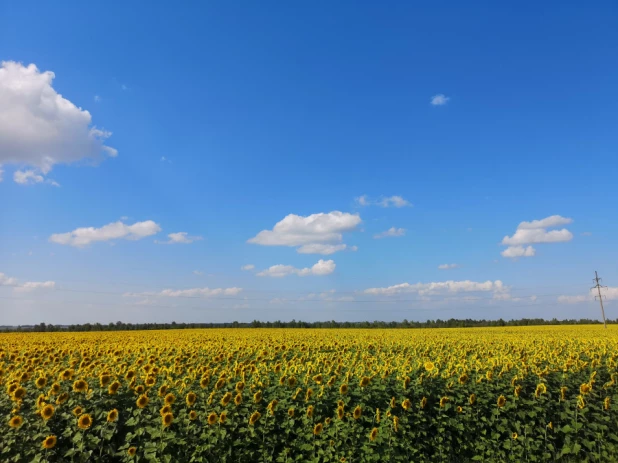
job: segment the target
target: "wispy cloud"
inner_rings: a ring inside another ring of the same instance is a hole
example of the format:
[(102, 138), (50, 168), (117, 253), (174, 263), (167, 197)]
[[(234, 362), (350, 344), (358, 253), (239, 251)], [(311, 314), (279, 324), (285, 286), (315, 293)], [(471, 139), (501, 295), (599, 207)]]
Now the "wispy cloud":
[(153, 235), (161, 231), (161, 227), (151, 220), (141, 222), (137, 222), (132, 225), (127, 225), (120, 221), (108, 224), (100, 228), (88, 227), (78, 228), (70, 232), (55, 234), (50, 236), (49, 241), (57, 244), (74, 246), (75, 247), (84, 247), (94, 242), (109, 241), (118, 239), (137, 240)]
[(447, 97), (443, 94), (437, 94), (432, 97), (430, 101), (431, 105), (435, 106), (439, 106), (446, 105), (450, 99), (450, 97)]
[(438, 269), (442, 270), (446, 270), (458, 268), (459, 266), (458, 264), (452, 263), (450, 264), (442, 264), (438, 266)]
[(264, 277), (270, 277), (281, 278), (289, 275), (306, 276), (312, 275), (317, 276), (329, 275), (334, 272), (336, 265), (333, 260), (329, 260), (325, 261), (321, 259), (311, 267), (299, 269), (289, 265), (284, 265), (280, 264), (272, 266), (258, 273), (257, 276)]
[(402, 228), (391, 227), (390, 229), (374, 235), (374, 239), (380, 239), (390, 237), (400, 237), (405, 235), (405, 230), (406, 229)]
[(357, 197), (356, 196), (355, 201), (357, 205), (365, 207), (374, 205), (386, 208), (389, 207), (393, 207), (398, 208), (412, 206), (412, 204), (401, 196), (395, 195), (388, 197), (381, 197), (378, 199), (372, 199), (365, 195), (361, 196)]
[(204, 239), (200, 236), (189, 236), (187, 232), (178, 232), (174, 233), (171, 233), (167, 235), (169, 239), (166, 241), (161, 241), (155, 240), (155, 243), (160, 244), (189, 244)]

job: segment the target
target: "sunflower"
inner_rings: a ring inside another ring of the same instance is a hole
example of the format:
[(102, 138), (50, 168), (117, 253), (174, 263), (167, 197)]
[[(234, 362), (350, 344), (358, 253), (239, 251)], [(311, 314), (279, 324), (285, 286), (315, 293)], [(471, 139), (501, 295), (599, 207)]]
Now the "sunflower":
[(475, 395), (474, 393), (469, 396), (469, 403), (470, 405), (474, 405), (476, 402), (476, 393)]
[(339, 389), (340, 394), (342, 395), (346, 395), (348, 391), (348, 385), (346, 383), (342, 383)]
[(608, 396), (604, 399), (603, 406), (604, 410), (610, 410), (611, 402), (611, 400), (609, 396)]
[(323, 425), (322, 423), (318, 423), (314, 426), (313, 433), (313, 434), (317, 436), (318, 435), (322, 433), (323, 429)]
[(260, 391), (258, 391), (254, 394), (253, 399), (255, 403), (257, 403), (261, 402), (262, 398), (262, 392)]
[(566, 386), (562, 386), (560, 389), (560, 392), (561, 400), (564, 401), (566, 400), (566, 394), (567, 388)]
[(72, 412), (74, 416), (78, 417), (79, 416), (83, 413), (83, 410), (81, 406), (76, 406), (73, 410)]
[(465, 373), (461, 374), (458, 379), (459, 384), (466, 384), (469, 379), (468, 375)]
[(358, 420), (361, 416), (362, 414), (362, 410), (360, 406), (360, 405), (354, 409), (353, 414), (354, 419)]
[(56, 436), (52, 435), (49, 436), (43, 440), (42, 445), (43, 449), (50, 449), (54, 448), (57, 442), (57, 440)]
[(230, 392), (226, 392), (223, 397), (222, 397), (220, 402), (223, 407), (224, 405), (224, 407), (228, 405), (232, 399), (232, 393)]
[(427, 398), (425, 397), (423, 397), (420, 402), (420, 408), (423, 409), (424, 409), (427, 403)]
[(111, 396), (112, 395), (116, 394), (118, 390), (121, 386), (121, 383), (117, 381), (114, 381), (109, 385), (108, 392)]
[(393, 426), (394, 432), (398, 432), (399, 426), (399, 418), (397, 416), (393, 416)]
[(163, 416), (168, 413), (171, 413), (172, 411), (172, 409), (170, 405), (164, 405), (160, 410), (160, 415)]
[(81, 429), (89, 429), (92, 425), (93, 421), (91, 416), (88, 414), (83, 414), (79, 416), (78, 421), (78, 427)]
[(118, 419), (119, 414), (117, 409), (113, 409), (109, 411), (107, 415), (107, 422), (111, 423), (112, 422), (116, 422)]
[(146, 386), (150, 387), (154, 386), (156, 382), (156, 378), (153, 376), (148, 376), (145, 382)]
[(282, 386), (284, 386), (287, 380), (287, 377), (284, 375), (282, 375), (279, 379), (279, 384)]
[(216, 413), (214, 412), (212, 412), (208, 415), (207, 422), (209, 425), (213, 425), (217, 423), (218, 417)]
[(197, 395), (195, 393), (191, 392), (189, 392), (186, 396), (186, 402), (187, 406), (192, 407), (195, 403), (197, 399)]
[(12, 428), (20, 428), (23, 423), (23, 419), (21, 416), (17, 415), (15, 416), (13, 416), (9, 421), (9, 426)]
[(165, 385), (160, 386), (160, 387), (158, 391), (158, 395), (159, 397), (163, 397), (166, 396), (168, 390), (168, 386), (164, 384)]
[(403, 409), (407, 411), (408, 410), (412, 407), (412, 404), (410, 400), (409, 399), (405, 399), (402, 403), (401, 405)]
[(440, 408), (444, 408), (444, 407), (448, 401), (449, 403), (449, 398), (445, 396), (443, 396), (440, 400), (439, 404)]
[(132, 457), (135, 456), (135, 455), (137, 451), (136, 447), (129, 447), (128, 451), (127, 449), (127, 454)]
[(35, 382), (36, 387), (40, 389), (44, 387), (46, 385), (47, 381), (48, 380), (44, 377), (39, 377)]
[(517, 432), (513, 432), (512, 434), (512, 438), (513, 440), (517, 440), (518, 439), (518, 435)]
[(220, 378), (215, 385), (215, 389), (218, 390), (222, 388), (225, 384), (225, 382), (226, 382), (224, 378)]
[(406, 376), (403, 381), (403, 388), (404, 390), (407, 389), (410, 383), (411, 379), (410, 377)]
[(499, 408), (503, 407), (506, 403), (506, 399), (502, 394), (497, 400), (497, 405)]
[(227, 413), (226, 411), (222, 411), (219, 417), (219, 422), (220, 424), (224, 424), (226, 421), (227, 417)]
[(211, 378), (207, 376), (203, 376), (200, 381), (200, 387), (204, 389), (205, 388), (209, 385), (210, 379)]
[(288, 378), (288, 384), (290, 387), (294, 387), (297, 383), (296, 377), (292, 376)]
[(245, 383), (242, 381), (240, 381), (236, 383), (235, 390), (239, 393), (243, 391), (245, 387)]
[(325, 420), (324, 424), (328, 426), (329, 425), (331, 424), (332, 420), (330, 417), (327, 417)]
[(295, 408), (289, 408), (287, 413), (290, 418), (294, 417), (295, 410), (293, 409)]
[(328, 380), (327, 385), (327, 386), (331, 387), (333, 386), (335, 382), (337, 377), (335, 376), (333, 376)]
[(363, 376), (360, 381), (360, 387), (366, 387), (370, 382), (370, 378), (365, 376)]
[(463, 408), (460, 406), (458, 406), (456, 410), (458, 412), (456, 413), (461, 413), (463, 412)]
[(149, 402), (149, 398), (144, 394), (143, 394), (139, 396), (136, 402), (137, 407), (141, 409), (142, 409), (147, 406)]
[(73, 391), (76, 392), (80, 393), (85, 392), (88, 390), (88, 384), (85, 380), (81, 379), (77, 380), (73, 383)]
[(23, 399), (26, 395), (26, 389), (22, 387), (18, 387), (16, 388), (15, 388), (12, 394), (13, 399), (18, 401)]
[(547, 427), (551, 430), (553, 430), (553, 422), (549, 422), (547, 425)]
[(274, 411), (277, 405), (278, 405), (278, 401), (279, 400), (275, 399), (269, 403), (267, 407), (271, 415), (274, 415)]
[(380, 423), (381, 417), (381, 413), (379, 408), (377, 408), (376, 411), (375, 419), (377, 423)]
[(260, 419), (261, 415), (258, 411), (256, 411), (250, 416), (249, 423), (251, 425), (255, 425), (256, 422)]
[(162, 423), (163, 427), (168, 427), (173, 423), (174, 419), (174, 417), (172, 413), (170, 412), (171, 413), (166, 413), (166, 414), (162, 416)]
[(488, 370), (485, 375), (485, 376), (488, 381), (491, 381), (493, 378), (493, 370)]
[(313, 417), (314, 411), (314, 407), (313, 405), (309, 405), (307, 408), (306, 412), (306, 416), (310, 418)]
[(103, 374), (99, 377), (100, 385), (103, 388), (107, 386), (110, 382), (111, 380), (111, 376), (106, 374)]
[(583, 409), (586, 405), (584, 398), (582, 395), (579, 395), (577, 398), (577, 405), (579, 409)]
[(320, 385), (323, 381), (323, 375), (319, 374), (314, 376), (313, 375), (312, 379), (316, 384)]
[(145, 386), (140, 384), (134, 388), (136, 394), (143, 394), (145, 390)]
[(46, 402), (46, 398), (45, 394), (40, 394), (36, 401), (36, 404), (37, 408), (40, 408), (44, 406)]
[(371, 431), (369, 435), (369, 440), (373, 442), (374, 441), (375, 441), (378, 435), (378, 428), (374, 427)]
[(62, 404), (68, 400), (69, 396), (70, 395), (66, 392), (64, 392), (59, 395), (56, 400), (56, 404), (58, 405)]
[(61, 388), (60, 384), (56, 382), (55, 382), (51, 385), (49, 393), (50, 395), (54, 395), (59, 393)]
[(520, 385), (516, 385), (514, 391), (514, 396), (516, 397), (520, 397), (522, 389), (522, 386)]
[(424, 367), (426, 371), (430, 372), (434, 370), (435, 369), (435, 365), (433, 362), (429, 361), (428, 361), (424, 363)]
[(337, 416), (340, 420), (344, 418), (345, 412), (344, 413), (344, 408), (340, 406), (340, 407), (337, 408)]
[(46, 421), (50, 419), (54, 415), (55, 411), (53, 405), (49, 404), (43, 407), (41, 411), (41, 417)]
[(580, 385), (580, 394), (583, 395), (587, 394), (591, 391), (591, 387), (590, 384), (585, 383)]
[(390, 401), (390, 408), (392, 409), (396, 408), (396, 401), (395, 397), (392, 397)]
[(173, 393), (168, 393), (165, 397), (164, 399), (164, 403), (168, 405), (171, 405), (175, 403), (176, 398)]

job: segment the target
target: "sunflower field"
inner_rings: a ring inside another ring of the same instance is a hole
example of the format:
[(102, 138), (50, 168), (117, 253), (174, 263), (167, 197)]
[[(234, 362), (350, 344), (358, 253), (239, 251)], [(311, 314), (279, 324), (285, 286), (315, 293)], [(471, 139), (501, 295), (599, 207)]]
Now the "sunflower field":
[(224, 329), (79, 333), (0, 333), (0, 462), (389, 462), (618, 461), (618, 327), (597, 325), (467, 329), (381, 330)]

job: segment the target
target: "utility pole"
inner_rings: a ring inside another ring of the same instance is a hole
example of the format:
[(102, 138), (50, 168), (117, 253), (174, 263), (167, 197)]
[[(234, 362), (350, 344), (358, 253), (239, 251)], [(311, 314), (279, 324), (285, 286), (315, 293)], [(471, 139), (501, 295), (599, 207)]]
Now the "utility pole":
[[(595, 271), (595, 277), (592, 281), (597, 284), (590, 289), (594, 289), (596, 288), (598, 292), (598, 296), (602, 313), (605, 330), (607, 328), (603, 304), (603, 297), (600, 291), (601, 288), (606, 288), (606, 286), (603, 286), (599, 283), (602, 279), (598, 277), (597, 271)], [(596, 300), (597, 296), (595, 296)]]

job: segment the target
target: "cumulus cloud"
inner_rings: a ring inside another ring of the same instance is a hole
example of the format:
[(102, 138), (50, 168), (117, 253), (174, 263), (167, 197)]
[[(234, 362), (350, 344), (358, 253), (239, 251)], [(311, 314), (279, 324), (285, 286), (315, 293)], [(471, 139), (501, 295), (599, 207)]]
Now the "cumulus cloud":
[(36, 176), (46, 175), (57, 163), (70, 163), (84, 159), (98, 160), (104, 157), (116, 157), (117, 150), (104, 144), (112, 133), (93, 126), (91, 114), (87, 110), (83, 110), (56, 92), (52, 85), (55, 74), (49, 71), (42, 72), (33, 64), (26, 66), (20, 63), (5, 60), (0, 67), (0, 156), (0, 164), (12, 164), (34, 168), (35, 172), (29, 175), (27, 170), (15, 178), (24, 180), (24, 174), (29, 181), (21, 184), (42, 183)]
[(18, 170), (14, 172), (13, 178), (16, 183), (23, 185), (28, 185), (45, 182), (54, 186), (60, 186), (57, 182), (51, 179), (45, 179), (42, 175), (38, 174), (33, 170), (26, 170), (24, 171)]
[(305, 217), (293, 214), (288, 215), (274, 226), (272, 230), (263, 230), (254, 237), (248, 240), (249, 243), (267, 246), (282, 246), (299, 247), (298, 252), (307, 253), (313, 249), (321, 251), (316, 253), (324, 254), (324, 250), (336, 252), (335, 248), (317, 247), (313, 248), (309, 245), (323, 244), (335, 245), (341, 243), (343, 233), (353, 231), (361, 222), (361, 217), (357, 214), (344, 213), (339, 211), (334, 211), (327, 213), (317, 213)]
[(304, 245), (298, 248), (296, 252), (303, 254), (315, 254), (330, 255), (335, 253), (335, 252), (347, 250), (352, 251), (356, 251), (358, 247), (354, 246), (349, 246), (345, 244), (327, 244), (316, 243)]
[(31, 292), (36, 290), (53, 289), (55, 288), (55, 281), (35, 282), (31, 282), (19, 283), (18, 279), (12, 277), (8, 277), (5, 273), (0, 273), (0, 286), (7, 286), (12, 287), (14, 292)]
[(161, 244), (188, 244), (204, 239), (200, 236), (189, 236), (187, 232), (179, 232), (175, 233), (171, 233), (167, 235), (169, 239), (166, 241), (161, 241), (155, 240), (156, 243)]
[(531, 257), (535, 255), (536, 251), (532, 246), (522, 247), (524, 246), (510, 246), (501, 252), (501, 256), (509, 258), (526, 257)]
[(430, 101), (431, 105), (436, 106), (446, 105), (447, 103), (450, 99), (450, 97), (447, 97), (443, 94), (437, 94), (432, 97)]
[(401, 196), (396, 195), (388, 197), (382, 197), (378, 199), (370, 199), (367, 195), (363, 195), (355, 198), (356, 204), (360, 206), (367, 206), (376, 205), (382, 207), (394, 207), (399, 208), (408, 206), (412, 206), (412, 204)]
[(415, 293), (422, 296), (448, 293), (471, 292), (492, 292), (500, 294), (504, 294), (508, 293), (508, 288), (500, 280), (480, 282), (476, 282), (468, 280), (458, 281), (449, 280), (442, 282), (419, 283), (411, 284), (407, 282), (387, 287), (369, 288), (364, 291), (365, 294), (378, 295), (394, 295), (402, 293)]
[(451, 264), (442, 264), (438, 266), (438, 269), (442, 270), (446, 270), (458, 268), (460, 266), (457, 264), (453, 263)]
[(378, 239), (390, 237), (397, 237), (404, 236), (405, 234), (405, 229), (401, 228), (399, 228), (391, 227), (390, 229), (374, 235), (374, 239)]
[(246, 264), (241, 267), (241, 270), (246, 271), (250, 271), (254, 269), (255, 269), (255, 265), (251, 264)]
[(511, 258), (520, 257), (529, 257), (535, 255), (535, 249), (530, 246), (524, 248), (523, 245), (546, 243), (552, 243), (565, 242), (569, 241), (573, 238), (573, 234), (565, 228), (558, 230), (548, 230), (548, 228), (552, 228), (572, 223), (573, 219), (564, 217), (557, 215), (553, 215), (540, 220), (526, 221), (520, 223), (512, 236), (505, 236), (502, 240), (501, 244), (509, 247), (501, 253), (505, 257)]
[(334, 272), (336, 265), (333, 260), (328, 260), (326, 261), (321, 259), (311, 267), (299, 269), (289, 265), (284, 265), (280, 264), (272, 266), (267, 269), (257, 273), (257, 276), (281, 278), (289, 275), (306, 276), (312, 275), (317, 276), (321, 276), (330, 274)]
[(115, 240), (117, 239), (138, 240), (155, 234), (161, 231), (161, 227), (151, 220), (141, 222), (137, 222), (132, 225), (127, 225), (120, 221), (108, 224), (100, 228), (89, 227), (79, 228), (69, 232), (50, 235), (49, 241), (57, 244), (68, 245), (76, 247), (84, 247), (94, 242)]

